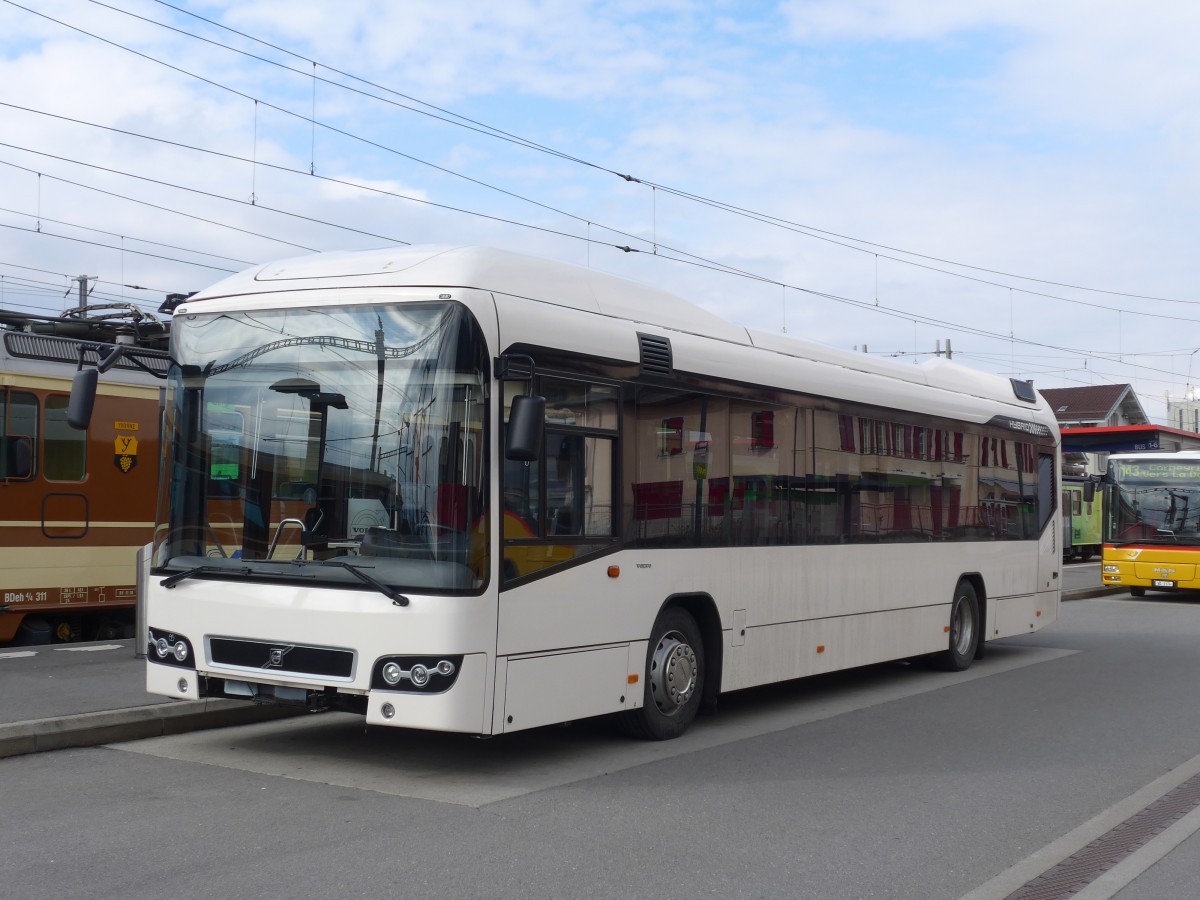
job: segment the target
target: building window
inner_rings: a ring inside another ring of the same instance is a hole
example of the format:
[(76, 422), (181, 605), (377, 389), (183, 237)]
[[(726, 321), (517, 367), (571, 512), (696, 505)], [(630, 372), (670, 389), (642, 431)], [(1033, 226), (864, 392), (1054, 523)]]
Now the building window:
[(683, 434), (684, 422), (683, 417), (672, 417), (663, 419), (660, 431), (661, 446), (660, 455), (665, 456), (676, 456), (683, 453)]

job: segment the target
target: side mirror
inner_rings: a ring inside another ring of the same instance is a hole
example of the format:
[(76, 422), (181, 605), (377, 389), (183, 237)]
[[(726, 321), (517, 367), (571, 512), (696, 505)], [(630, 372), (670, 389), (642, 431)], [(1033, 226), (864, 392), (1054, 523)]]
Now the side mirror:
[(67, 410), (67, 420), (69, 425), (78, 430), (86, 430), (89, 426), (97, 390), (99, 371), (95, 368), (82, 368), (75, 373)]
[(505, 458), (515, 461), (532, 462), (540, 458), (545, 412), (545, 398), (541, 396), (531, 396), (521, 395), (513, 398), (510, 409), (505, 448)]
[(1096, 486), (1095, 482), (1088, 480), (1083, 484), (1083, 501), (1089, 503), (1093, 502), (1095, 496)]

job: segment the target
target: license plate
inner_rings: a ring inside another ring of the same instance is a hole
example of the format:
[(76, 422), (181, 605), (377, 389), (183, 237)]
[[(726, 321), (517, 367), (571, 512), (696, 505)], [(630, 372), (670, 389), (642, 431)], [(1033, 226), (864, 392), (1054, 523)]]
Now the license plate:
[(1165, 580), (1152, 580), (1151, 585), (1152, 587), (1161, 588), (1172, 588), (1176, 587), (1176, 582)]

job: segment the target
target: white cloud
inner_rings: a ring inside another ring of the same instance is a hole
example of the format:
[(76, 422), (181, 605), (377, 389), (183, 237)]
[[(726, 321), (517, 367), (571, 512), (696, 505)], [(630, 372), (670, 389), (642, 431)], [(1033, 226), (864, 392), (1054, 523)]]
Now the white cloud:
[(1176, 3), (1133, 6), (1119, 1), (1069, 0), (1050, 4), (1033, 0), (979, 0), (969, 3), (947, 0), (905, 3), (888, 0), (789, 0), (780, 6), (797, 41), (811, 48), (829, 40), (844, 45), (895, 43), (935, 45), (957, 40), (998, 42), (1004, 47), (996, 69), (982, 78), (980, 86), (993, 92), (1010, 113), (1036, 117), (1045, 123), (1115, 132), (1136, 132), (1171, 121), (1190, 104), (1200, 86), (1200, 66), (1195, 62), (1194, 37), (1200, 27), (1200, 6)]
[[(205, 14), (281, 46), (617, 171), (839, 234), (990, 268), (1128, 292), (1190, 299), (1196, 295), (1188, 266), (1197, 205), (1198, 66), (1187, 43), (1200, 13), (1183, 4), (1133, 9), (1112, 3), (791, 1), (774, 10), (727, 2), (316, 3), (251, 0), (206, 5)], [(299, 67), (295, 75), (76, 0), (39, 5), (55, 16), (248, 95), (238, 96), (4, 5), (0, 7), (0, 100), (264, 161), (424, 198), (482, 216), (416, 204), (0, 107), (0, 141), (211, 192), (231, 201), (184, 192), (0, 146), (0, 159), (42, 172), (43, 178), (0, 165), (8, 223), (26, 226), (37, 213), (112, 231), (110, 251), (8, 228), (10, 261), (70, 274), (89, 268), (114, 281), (174, 290), (199, 288), (220, 273), (121, 251), (138, 236), (251, 261), (296, 254), (289, 241), (321, 249), (377, 246), (382, 239), (489, 243), (584, 262), (678, 290), (731, 319), (772, 330), (782, 326), (785, 290), (552, 234), (631, 243), (604, 225), (795, 285), (1005, 335), (1139, 360), (1166, 373), (1090, 360), (1117, 380), (1137, 380), (1143, 401), (1182, 381), (1196, 325), (1106, 312), (951, 277), (831, 243), (730, 215), (619, 178), (320, 84), (315, 92), (318, 118), (377, 146), (309, 125), (313, 85), (306, 64), (181, 16), (175, 24)], [(950, 332), (948, 328), (877, 315), (788, 289), (788, 330), (844, 346), (911, 352), (950, 336), (961, 355), (996, 371), (1081, 368), (1084, 356)], [(974, 276), (1122, 308), (1200, 318), (1194, 307), (1070, 291), (973, 272)], [(66, 177), (246, 230), (237, 231), (64, 185), (51, 176)], [(582, 217), (580, 221), (422, 165), (417, 158)], [(165, 16), (159, 4), (119, 0), (151, 18)], [(284, 107), (301, 118), (259, 107), (248, 96)]]

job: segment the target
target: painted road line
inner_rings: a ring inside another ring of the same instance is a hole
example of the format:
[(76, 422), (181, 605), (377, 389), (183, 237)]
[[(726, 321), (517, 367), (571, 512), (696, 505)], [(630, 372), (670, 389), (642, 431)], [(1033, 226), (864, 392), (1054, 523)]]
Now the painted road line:
[[(1200, 754), (1105, 810), (1067, 834), (1037, 851), (964, 896), (959, 900), (1002, 900), (1071, 857), (1200, 773)], [(1102, 876), (1096, 879), (1095, 889), (1088, 896), (1093, 898), (1112, 896), (1105, 891), (1115, 885), (1117, 890), (1135, 877), (1193, 832), (1200, 819), (1194, 811), (1158, 836), (1136, 853), (1114, 868), (1111, 877)]]
[(123, 645), (117, 644), (105, 644), (103, 645), (69, 646), (52, 648), (60, 652), (89, 652), (125, 649)]

